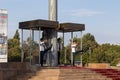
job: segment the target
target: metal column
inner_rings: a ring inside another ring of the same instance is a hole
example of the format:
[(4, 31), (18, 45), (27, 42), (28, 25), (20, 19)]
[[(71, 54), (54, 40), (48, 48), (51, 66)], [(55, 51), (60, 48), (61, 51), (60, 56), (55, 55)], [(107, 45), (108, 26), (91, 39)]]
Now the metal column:
[(31, 32), (32, 32), (30, 28), (30, 63), (30, 65), (32, 61), (31, 58), (31, 53), (32, 55), (31, 50), (31, 39), (32, 33)]
[(23, 45), (23, 29), (21, 29), (21, 62), (24, 62), (24, 58)]
[(63, 32), (63, 47), (64, 59), (64, 63), (66, 63), (66, 56), (64, 44), (64, 30)]
[(40, 57), (41, 57), (40, 54), (41, 54), (40, 51), (41, 51), (40, 48), (40, 41), (41, 35), (40, 37), (41, 29), (39, 26), (39, 40), (38, 38), (39, 48), (39, 64), (41, 64), (40, 61), (41, 58)]
[(33, 54), (34, 56), (34, 51), (33, 47), (34, 43), (34, 30), (32, 30), (32, 62), (34, 65), (35, 61), (34, 57)]
[(72, 50), (73, 38), (73, 32), (71, 32), (71, 65), (73, 65), (73, 55)]
[[(81, 51), (80, 58), (80, 62), (81, 64), (80, 64), (82, 68), (82, 52)], [(82, 51), (82, 30), (81, 32), (81, 42), (80, 47)]]
[(31, 28), (30, 30), (30, 64), (32, 64), (33, 56), (33, 44), (34, 36), (34, 32)]

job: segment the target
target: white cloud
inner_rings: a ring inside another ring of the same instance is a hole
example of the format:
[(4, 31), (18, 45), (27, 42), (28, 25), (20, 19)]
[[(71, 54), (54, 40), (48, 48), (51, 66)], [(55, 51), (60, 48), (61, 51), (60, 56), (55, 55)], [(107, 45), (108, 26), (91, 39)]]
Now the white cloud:
[(87, 9), (78, 9), (80, 10), (75, 10), (71, 11), (71, 15), (74, 16), (81, 17), (92, 16), (104, 14), (104, 12), (91, 10)]

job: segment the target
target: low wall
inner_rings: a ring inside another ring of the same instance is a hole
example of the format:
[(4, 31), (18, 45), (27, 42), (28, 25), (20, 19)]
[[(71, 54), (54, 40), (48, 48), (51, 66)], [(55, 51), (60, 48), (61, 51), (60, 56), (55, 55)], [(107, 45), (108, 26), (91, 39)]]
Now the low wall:
[(15, 62), (11, 62), (7, 63), (0, 63), (0, 80), (7, 80), (19, 74), (26, 72), (28, 69), (28, 64), (27, 63)]
[(102, 69), (106, 69), (110, 68), (110, 64), (108, 63), (89, 63), (88, 66), (88, 68), (97, 68)]
[(7, 69), (0, 69), (0, 80), (9, 80), (11, 78), (16, 76), (17, 74), (17, 70), (15, 69), (9, 69), (5, 68)]

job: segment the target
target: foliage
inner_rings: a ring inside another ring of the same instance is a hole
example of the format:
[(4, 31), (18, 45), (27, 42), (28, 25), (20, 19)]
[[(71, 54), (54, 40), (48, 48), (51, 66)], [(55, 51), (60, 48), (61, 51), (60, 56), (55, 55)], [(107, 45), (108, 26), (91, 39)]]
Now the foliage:
[[(89, 47), (88, 51), (82, 52), (82, 60), (84, 61), (82, 61), (84, 65), (85, 65), (90, 62), (103, 63), (110, 63), (110, 65), (115, 65), (119, 63), (120, 63), (120, 46), (118, 45), (113, 45), (108, 43), (102, 44), (98, 44), (93, 35), (89, 33), (88, 33), (84, 35), (83, 34), (82, 41), (82, 49), (86, 49), (84, 48)], [(21, 53), (20, 42), (20, 38), (18, 30), (16, 30), (16, 32), (13, 38), (12, 39), (8, 39), (8, 55), (9, 61), (20, 61), (21, 59)], [(27, 41), (24, 41), (23, 44), (24, 58), (27, 59), (30, 57), (30, 45), (32, 45), (33, 51), (34, 54), (31, 55), (35, 56), (39, 56), (39, 50), (38, 43), (34, 41), (32, 41), (32, 44), (31, 43), (31, 39), (28, 37)], [(70, 64), (71, 62), (71, 45), (69, 44), (63, 48), (60, 52), (61, 52), (60, 59), (60, 63), (64, 63), (64, 58), (65, 54), (63, 53), (67, 53), (67, 64)], [(78, 50), (81, 50), (81, 38), (74, 37), (73, 41), (74, 40), (77, 41), (78, 45)], [(80, 60), (80, 57), (81, 53), (80, 53), (76, 55), (76, 59), (74, 60)], [(63, 45), (62, 41), (63, 41), (61, 37), (59, 39), (59, 43)]]
[(8, 39), (8, 61), (11, 61), (9, 62), (14, 61), (20, 61), (21, 59), (21, 54), (20, 43), (19, 38), (20, 40), (19, 36), (19, 33), (17, 29), (16, 32), (13, 38), (12, 39)]
[[(99, 63), (110, 63), (110, 65), (115, 65), (119, 63), (120, 63), (120, 46), (118, 45), (112, 45), (108, 43), (102, 44), (98, 44), (95, 39), (93, 35), (89, 33), (88, 33), (84, 35), (83, 34), (82, 43), (83, 49), (87, 47), (89, 47), (89, 50), (88, 50), (82, 54), (83, 58), (82, 60), (83, 64), (84, 65), (90, 62)], [(80, 48), (81, 38), (77, 38), (75, 36), (73, 40), (76, 40), (78, 44), (78, 49), (82, 49)], [(66, 47), (67, 51), (67, 54), (69, 57), (70, 60), (70, 55), (68, 54), (72, 53), (70, 51), (70, 45), (69, 43)], [(76, 60), (80, 60), (80, 54), (77, 54), (76, 56)]]
[(10, 62), (13, 61), (17, 62), (20, 61), (21, 61), (21, 56), (20, 52), (21, 52), (19, 47), (17, 46), (18, 47), (11, 48), (7, 51), (10, 52), (8, 54), (8, 58)]
[(13, 38), (16, 39), (20, 40), (20, 36), (18, 31), (17, 29)]
[[(16, 33), (15, 33), (13, 38), (9, 39), (8, 40), (8, 57), (9, 61), (21, 61), (21, 53), (20, 42), (20, 38), (18, 30), (16, 30)], [(30, 45), (34, 45), (33, 46), (32, 49), (33, 47), (33, 53), (35, 53), (31, 55), (36, 56), (38, 56), (39, 51), (38, 44), (37, 42), (33, 41), (32, 44), (31, 44), (31, 40), (28, 36), (27, 41), (23, 41), (23, 49), (25, 62), (27, 58), (28, 60), (30, 56)]]
[(30, 49), (31, 45), (32, 45), (33, 52), (31, 52), (35, 54), (31, 54), (35, 57), (38, 57), (39, 56), (38, 52), (39, 54), (39, 46), (37, 42), (33, 41), (31, 42), (30, 36), (29, 38), (28, 36), (27, 41), (24, 41), (23, 44), (23, 48), (24, 56), (24, 60), (27, 61), (30, 57), (30, 51), (31, 47)]

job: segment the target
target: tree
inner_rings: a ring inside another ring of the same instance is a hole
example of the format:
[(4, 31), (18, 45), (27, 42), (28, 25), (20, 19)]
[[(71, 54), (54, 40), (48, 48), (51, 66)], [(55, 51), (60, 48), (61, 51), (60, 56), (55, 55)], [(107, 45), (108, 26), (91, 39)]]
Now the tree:
[(13, 38), (19, 40), (20, 40), (20, 36), (18, 31), (17, 29)]
[[(120, 63), (120, 45), (112, 45), (108, 43), (100, 44), (97, 43), (94, 36), (92, 34), (88, 33), (84, 35), (83, 34), (82, 42), (83, 42), (82, 46), (83, 44), (83, 49), (87, 47), (90, 47), (90, 52), (89, 50), (85, 52), (82, 53), (83, 57), (83, 64), (86, 64), (90, 62), (105, 63), (110, 63), (110, 65), (115, 65), (119, 63)], [(17, 29), (16, 32), (13, 38), (9, 39), (8, 40), (8, 53), (9, 61), (20, 61), (21, 59), (21, 53), (20, 42), (19, 33)], [(60, 59), (62, 64), (64, 61), (64, 50), (66, 51), (67, 55), (67, 63), (71, 64), (70, 63), (71, 57), (70, 58), (71, 54), (71, 47), (70, 42), (65, 48), (61, 50), (61, 55)], [(24, 55), (25, 53), (25, 58), (29, 58), (30, 57), (29, 50), (30, 52), (31, 39), (28, 37), (27, 41), (24, 41), (23, 45)], [(39, 49), (38, 45), (39, 46), (40, 45), (36, 42), (34, 40), (32, 43), (33, 53), (35, 53), (31, 55), (36, 56), (38, 57)], [(81, 39), (81, 38), (74, 37), (73, 41), (74, 39), (78, 44), (78, 49), (80, 49)], [(76, 60), (80, 60), (80, 54), (77, 54), (76, 56)], [(62, 38), (60, 38), (60, 42), (62, 45)]]
[[(94, 48), (96, 48), (98, 46), (98, 43), (96, 41), (93, 35), (89, 33), (87, 33), (87, 34), (83, 35), (83, 38), (82, 38), (82, 45), (83, 45), (83, 49), (85, 49), (86, 47), (90, 47), (91, 50), (92, 52), (91, 53), (93, 52)], [(85, 64), (91, 60), (87, 58), (89, 57), (89, 54), (88, 53), (89, 53), (89, 51), (83, 52), (83, 64)], [(73, 38), (73, 41), (77, 42), (78, 45), (77, 47), (79, 51), (81, 49), (80, 47), (82, 47), (80, 46), (81, 45), (81, 38), (77, 38), (77, 37), (75, 37)], [(70, 47), (70, 44), (67, 45), (66, 48), (67, 49), (67, 56), (69, 56), (68, 58), (69, 58), (69, 61), (71, 57), (70, 57), (71, 55), (70, 53), (71, 53), (71, 47)], [(78, 54), (76, 55), (75, 60), (80, 60), (80, 55), (81, 53)], [(89, 61), (88, 60), (89, 60)]]
[(92, 48), (92, 49), (98, 46), (98, 44), (95, 39), (95, 38), (92, 34), (88, 33), (82, 36), (84, 37), (82, 38), (83, 42), (83, 47), (87, 47), (88, 46)]
[(8, 61), (20, 61), (21, 59), (21, 54), (20, 43), (19, 39), (20, 41), (19, 34), (18, 30), (16, 30), (16, 32), (13, 38), (12, 39), (8, 39)]
[[(36, 62), (39, 61), (38, 59), (39, 58), (39, 44), (36, 42), (35, 41), (32, 41), (32, 44), (31, 44), (31, 40), (30, 37), (27, 38), (27, 40), (23, 41), (23, 44), (22, 45), (24, 46), (22, 48), (23, 48), (23, 52), (24, 52), (24, 61), (29, 61), (30, 58), (30, 47), (32, 47), (32, 50), (33, 51), (31, 55), (34, 57), (34, 60), (36, 60)], [(32, 45), (32, 46), (31, 46)]]
[(91, 58), (92, 56), (91, 61), (91, 62), (104, 63), (110, 63), (110, 65), (115, 65), (119, 63), (120, 61), (120, 46), (116, 45), (112, 45), (108, 43), (104, 43), (106, 44), (102, 44), (95, 48), (94, 47), (94, 52), (93, 50), (92, 54)]

